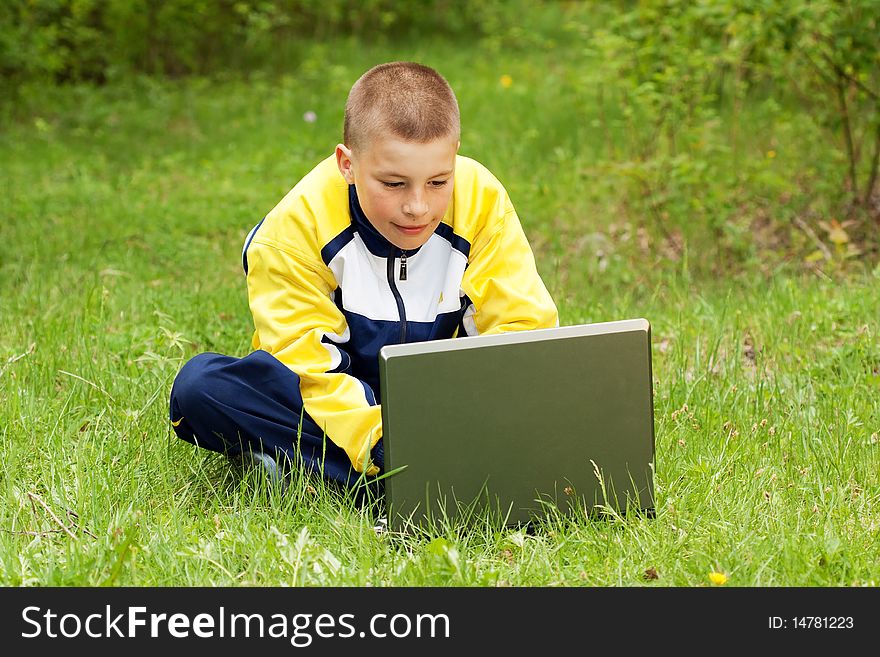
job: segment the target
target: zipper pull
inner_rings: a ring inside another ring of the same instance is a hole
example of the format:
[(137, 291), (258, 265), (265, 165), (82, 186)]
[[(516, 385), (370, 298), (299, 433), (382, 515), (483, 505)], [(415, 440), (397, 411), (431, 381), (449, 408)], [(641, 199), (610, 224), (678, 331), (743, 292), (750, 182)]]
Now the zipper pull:
[(406, 259), (407, 257), (405, 253), (401, 253), (400, 261), (400, 265), (399, 280), (403, 281), (407, 280), (407, 270)]

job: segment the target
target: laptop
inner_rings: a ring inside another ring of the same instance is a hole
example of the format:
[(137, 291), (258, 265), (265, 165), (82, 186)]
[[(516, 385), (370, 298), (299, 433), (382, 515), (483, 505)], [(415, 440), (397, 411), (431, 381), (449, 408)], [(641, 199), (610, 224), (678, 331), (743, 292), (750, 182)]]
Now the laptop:
[(384, 448), (385, 492), (389, 530), (400, 531), (450, 521), (488, 521), (510, 526), (557, 514), (589, 516), (638, 510), (653, 515), (654, 430), (650, 324), (646, 319), (635, 319), (384, 346), (379, 356)]

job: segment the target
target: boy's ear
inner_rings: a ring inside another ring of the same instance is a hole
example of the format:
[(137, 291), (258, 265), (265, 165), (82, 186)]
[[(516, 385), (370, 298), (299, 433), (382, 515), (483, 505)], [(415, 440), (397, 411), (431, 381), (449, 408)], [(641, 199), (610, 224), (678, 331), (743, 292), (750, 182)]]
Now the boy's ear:
[(338, 169), (343, 177), (349, 185), (354, 184), (354, 178), (352, 172), (352, 154), (350, 149), (343, 144), (338, 144), (335, 152)]

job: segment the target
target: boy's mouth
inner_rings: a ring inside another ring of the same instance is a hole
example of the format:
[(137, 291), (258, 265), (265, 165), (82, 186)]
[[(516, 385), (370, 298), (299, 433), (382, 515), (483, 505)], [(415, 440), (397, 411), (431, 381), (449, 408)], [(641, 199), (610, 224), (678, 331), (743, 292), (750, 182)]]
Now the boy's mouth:
[(397, 224), (391, 224), (398, 230), (406, 235), (418, 235), (427, 228), (430, 224), (426, 224), (419, 226), (405, 226)]

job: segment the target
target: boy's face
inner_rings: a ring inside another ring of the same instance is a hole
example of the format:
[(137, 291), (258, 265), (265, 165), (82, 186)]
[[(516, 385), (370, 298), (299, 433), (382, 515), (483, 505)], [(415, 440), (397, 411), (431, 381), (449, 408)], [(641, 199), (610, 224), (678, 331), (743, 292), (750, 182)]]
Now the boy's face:
[(423, 143), (405, 141), (394, 137), (373, 137), (367, 145), (353, 152), (342, 144), (337, 145), (336, 156), (340, 172), (348, 183), (355, 185), (361, 207), (373, 226), (390, 242), (401, 249), (415, 249), (426, 243), (445, 214), (452, 196), (455, 158), (460, 142), (449, 138)]

